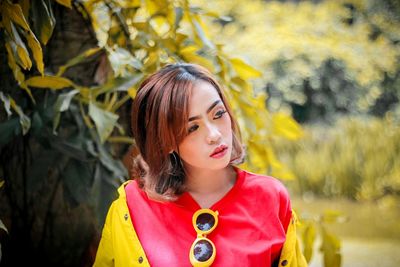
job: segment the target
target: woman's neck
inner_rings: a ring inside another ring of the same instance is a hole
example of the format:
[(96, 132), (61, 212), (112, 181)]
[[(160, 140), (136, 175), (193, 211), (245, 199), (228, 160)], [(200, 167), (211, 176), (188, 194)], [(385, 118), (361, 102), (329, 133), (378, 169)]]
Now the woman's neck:
[(207, 170), (201, 169), (191, 170), (186, 178), (186, 182), (187, 190), (198, 203), (201, 207), (208, 207), (220, 199), (232, 188), (235, 183), (236, 179), (236, 172), (232, 166), (227, 166), (226, 168), (219, 170)]

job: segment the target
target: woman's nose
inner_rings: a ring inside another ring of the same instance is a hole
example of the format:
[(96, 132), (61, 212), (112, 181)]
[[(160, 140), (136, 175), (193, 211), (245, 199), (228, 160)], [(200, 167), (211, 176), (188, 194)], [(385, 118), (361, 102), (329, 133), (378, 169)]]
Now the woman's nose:
[(212, 124), (213, 123), (209, 123), (207, 126), (207, 143), (210, 144), (218, 143), (219, 142), (221, 138), (221, 134), (217, 126)]

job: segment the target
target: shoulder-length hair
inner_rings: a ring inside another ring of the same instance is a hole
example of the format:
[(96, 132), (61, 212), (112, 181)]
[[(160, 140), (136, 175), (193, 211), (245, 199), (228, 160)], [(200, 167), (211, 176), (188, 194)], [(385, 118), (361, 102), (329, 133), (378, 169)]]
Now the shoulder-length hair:
[(139, 184), (151, 198), (163, 201), (172, 201), (185, 191), (185, 172), (179, 154), (171, 151), (178, 151), (178, 146), (188, 134), (187, 126), (189, 114), (189, 98), (196, 82), (203, 81), (210, 83), (217, 91), (230, 117), (233, 137), (233, 146), (230, 164), (237, 164), (243, 161), (244, 155), (244, 150), (240, 140), (240, 130), (231, 110), (221, 87), (208, 70), (198, 65), (181, 63), (167, 65), (160, 70), (150, 76), (142, 83), (132, 104), (131, 121), (133, 136), (140, 154), (134, 159), (133, 170), (133, 178), (138, 180)]

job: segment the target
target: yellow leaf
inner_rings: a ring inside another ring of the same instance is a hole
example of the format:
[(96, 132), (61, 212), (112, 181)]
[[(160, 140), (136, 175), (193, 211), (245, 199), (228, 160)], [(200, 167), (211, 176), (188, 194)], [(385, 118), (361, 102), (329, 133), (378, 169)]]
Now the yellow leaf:
[(289, 116), (285, 114), (280, 112), (281, 113), (275, 113), (272, 118), (273, 130), (275, 134), (285, 137), (291, 140), (296, 140), (302, 136), (302, 131), (300, 126), (294, 119)]
[(213, 63), (209, 60), (196, 54), (197, 48), (196, 46), (192, 45), (193, 46), (188, 46), (181, 49), (180, 52), (185, 61), (193, 63), (196, 63), (205, 67), (209, 70), (209, 71), (214, 72), (214, 67)]
[(25, 81), (26, 85), (31, 86), (29, 87), (45, 88), (56, 89), (54, 90), (70, 87), (76, 87), (72, 81), (66, 78), (53, 76), (34, 76), (36, 77), (32, 77)]
[(25, 47), (19, 46), (17, 46), (17, 53), (20, 60), (21, 66), (22, 68), (26, 69), (30, 69), (32, 65), (32, 63), (30, 59), (29, 55)]
[(199, 25), (195, 27), (199, 27), (198, 32), (199, 36), (206, 45), (212, 48), (214, 48), (214, 44), (212, 42), (211, 44), (210, 38), (209, 31), (206, 24), (203, 21), (199, 15), (194, 15), (194, 21)]
[(193, 45), (187, 45), (189, 46), (182, 47), (180, 50), (181, 53), (195, 53), (199, 48), (197, 46)]
[(137, 89), (132, 87), (133, 88), (128, 89), (128, 93), (131, 98), (134, 99), (136, 97)]
[(28, 19), (29, 15), (30, 4), (30, 0), (19, 0), (19, 3), (21, 7), (25, 18)]
[(126, 136), (111, 136), (113, 137), (109, 137), (108, 140), (109, 142), (116, 143), (134, 144), (135, 144), (134, 139), (130, 137)]
[[(2, 24), (2, 25), (6, 30), (6, 32), (11, 36), (9, 37), (13, 37), (13, 35), (11, 27), (11, 21), (10, 19), (5, 12), (2, 13), (3, 17), (1, 22)], [(1, 12), (1, 8), (0, 10)]]
[(12, 22), (10, 22), (12, 32), (14, 39), (14, 40), (10, 42), (11, 46), (16, 53), (19, 60), (19, 62), (22, 68), (26, 69), (30, 69), (32, 65), (32, 63), (30, 59), (28, 51), (23, 41), (22, 41), (16, 28)]
[(24, 82), (25, 80), (25, 76), (18, 65), (17, 65), (14, 57), (13, 54), (10, 42), (7, 42), (5, 45), (7, 52), (8, 64), (11, 69), (12, 69), (14, 76), (14, 77), (18, 82), (20, 84)]
[(232, 66), (237, 73), (241, 78), (246, 80), (250, 78), (254, 78), (261, 77), (262, 75), (262, 73), (251, 66), (247, 64), (242, 60), (241, 59), (233, 58), (234, 59), (230, 59)]
[(6, 13), (11, 19), (13, 21), (17, 24), (24, 28), (24, 29), (29, 31), (31, 29), (30, 28), (25, 18), (22, 10), (20, 5), (18, 4), (11, 4), (7, 1), (2, 2), (4, 6), (4, 10)]
[(35, 60), (38, 71), (42, 74), (43, 77), (44, 73), (44, 70), (43, 55), (41, 46), (39, 42), (36, 38), (32, 31), (30, 31), (26, 36), (28, 42), (28, 46), (29, 46), (33, 54), (34, 60)]
[(68, 68), (77, 64), (78, 64), (91, 56), (101, 50), (101, 48), (99, 47), (94, 47), (96, 48), (91, 48), (87, 50), (75, 57), (71, 59), (64, 65), (60, 67), (58, 72), (57, 72), (56, 76), (61, 76)]
[(324, 266), (335, 267), (340, 267), (342, 259), (340, 249), (341, 249), (341, 245), (340, 241), (337, 237), (330, 233), (326, 231), (326, 230), (323, 226), (322, 229), (322, 243), (320, 249), (320, 250), (323, 254), (324, 258)]
[(151, 0), (146, 0), (145, 3), (147, 10), (151, 17), (152, 16), (160, 12), (162, 12), (168, 8), (168, 1), (162, 0), (155, 1)]
[(156, 33), (160, 36), (165, 36), (171, 28), (171, 26), (165, 16), (157, 16), (150, 20), (151, 27), (152, 26)]
[(231, 78), (231, 82), (239, 86), (238, 90), (241, 92), (252, 92), (252, 88), (248, 82), (247, 82), (243, 79), (237, 76)]
[(87, 100), (90, 101), (91, 95), (91, 90), (87, 87), (80, 87), (79, 90), (79, 92), (82, 98)]
[(56, 0), (56, 2), (58, 2), (60, 4), (69, 8), (72, 8), (71, 4), (71, 0)]
[(141, 0), (119, 0), (118, 3), (122, 8), (137, 8), (141, 6)]
[(177, 32), (176, 35), (175, 41), (176, 45), (180, 46), (183, 42), (184, 41), (188, 38), (188, 36), (182, 33)]
[(7, 42), (5, 45), (7, 52), (8, 64), (11, 69), (12, 69), (14, 77), (18, 82), (18, 85), (24, 90), (25, 90), (31, 99), (33, 103), (36, 103), (31, 92), (24, 82), (25, 80), (25, 76), (18, 65), (16, 63), (15, 58), (13, 55), (12, 49), (11, 47), (13, 42), (11, 41), (12, 42)]
[(148, 57), (145, 62), (144, 66), (147, 68), (152, 67), (152, 66), (157, 67), (158, 64), (157, 64), (160, 58), (159, 55), (158, 51), (154, 51), (156, 52), (150, 52)]
[(316, 234), (316, 228), (314, 224), (312, 223), (308, 223), (306, 226), (305, 230), (303, 231), (302, 236), (304, 247), (303, 253), (305, 257), (307, 262), (310, 262), (311, 259), (313, 254), (313, 248), (315, 240)]
[(0, 182), (0, 188), (4, 185), (5, 181), (3, 180), (1, 181)]

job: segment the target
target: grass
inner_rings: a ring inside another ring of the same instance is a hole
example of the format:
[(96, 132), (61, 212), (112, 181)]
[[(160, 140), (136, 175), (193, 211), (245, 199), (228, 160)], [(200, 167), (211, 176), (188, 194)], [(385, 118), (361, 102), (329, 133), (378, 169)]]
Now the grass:
[[(341, 241), (342, 267), (394, 267), (400, 265), (400, 215), (399, 200), (392, 197), (387, 197), (378, 201), (360, 202), (351, 201), (344, 199), (305, 199), (292, 197), (293, 207), (300, 216), (317, 216), (327, 210), (332, 210), (339, 211), (348, 219), (340, 223), (334, 223), (326, 225), (330, 232), (336, 235)], [(320, 244), (319, 238), (315, 243), (314, 252), (315, 254), (310, 263), (310, 267), (323, 267), (322, 255), (318, 251)]]

